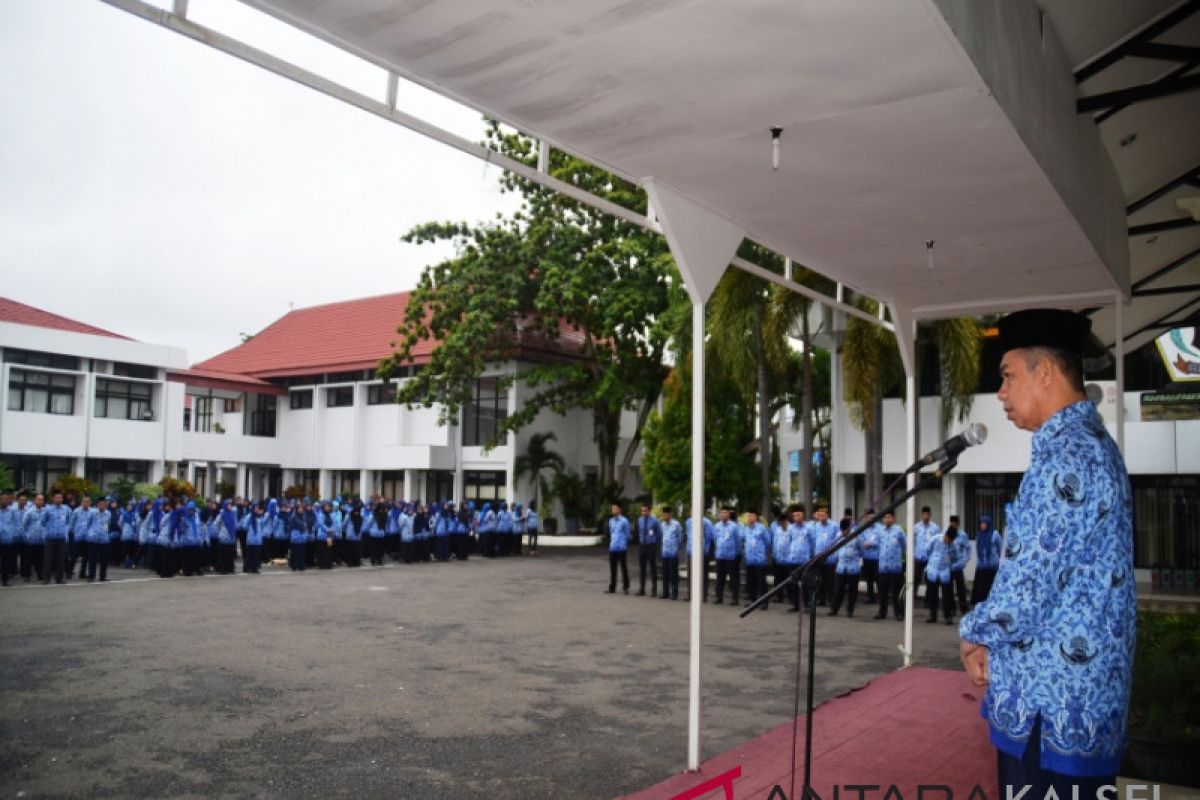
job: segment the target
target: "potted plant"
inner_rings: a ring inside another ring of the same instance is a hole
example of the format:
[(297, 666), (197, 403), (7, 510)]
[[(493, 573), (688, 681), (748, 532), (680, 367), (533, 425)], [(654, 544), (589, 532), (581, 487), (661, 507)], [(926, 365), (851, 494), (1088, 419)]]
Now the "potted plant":
[(1152, 781), (1193, 787), (1200, 786), (1200, 684), (1195, 680), (1200, 668), (1200, 615), (1143, 611), (1139, 613), (1128, 729), (1128, 760), (1132, 776)]
[(554, 477), (554, 495), (558, 500), (561, 506), (564, 519), (565, 531), (568, 535), (578, 535), (580, 519), (586, 512), (586, 486), (582, 477), (576, 471), (567, 469)]

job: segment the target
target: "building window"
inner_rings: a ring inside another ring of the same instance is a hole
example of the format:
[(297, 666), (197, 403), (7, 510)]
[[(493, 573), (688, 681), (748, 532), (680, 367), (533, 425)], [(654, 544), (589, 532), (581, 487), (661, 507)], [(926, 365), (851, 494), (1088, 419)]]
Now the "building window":
[(475, 501), (477, 506), (482, 502), (492, 502), (504, 499), (506, 486), (506, 473), (502, 471), (465, 471), (464, 476), (464, 501)]
[(368, 405), (379, 405), (395, 403), (397, 388), (395, 383), (388, 382), (383, 384), (377, 384), (368, 386), (367, 393), (367, 401)]
[(1192, 587), (1195, 587), (1195, 571), (1200, 563), (1200, 477), (1193, 475), (1136, 475), (1131, 477), (1134, 525), (1134, 560), (1136, 568), (1159, 568), (1163, 584), (1171, 586), (1173, 591), (1180, 594), (1187, 586), (1187, 571), (1192, 571)]
[(368, 380), (370, 372), (362, 370), (349, 371), (334, 373), (327, 373), (327, 383), (344, 383)]
[(495, 441), (501, 424), (507, 417), (507, 392), (502, 389), (498, 378), (478, 378), (474, 392), (474, 396), (464, 409), (463, 446), (484, 446)]
[(360, 486), (359, 480), (360, 474), (357, 470), (343, 470), (335, 472), (335, 491), (337, 495), (347, 499), (354, 498), (359, 496)]
[(240, 399), (224, 399), (223, 408), (223, 413), (228, 414), (239, 413), (240, 409)]
[(191, 426), (191, 419), (192, 409), (185, 407), (183, 417), (183, 428), (185, 431), (189, 431)]
[(72, 472), (72, 463), (70, 459), (49, 457), (21, 455), (4, 455), (1, 460), (8, 465), (13, 474), (14, 488), (27, 490), (38, 493), (45, 493), (51, 484)]
[(158, 379), (157, 368), (145, 365), (122, 363), (124, 362), (114, 362), (113, 367), (113, 375), (117, 376), (138, 378), (150, 380)]
[(379, 492), (382, 497), (394, 500), (399, 499), (404, 499), (404, 473), (400, 470), (385, 470), (380, 472), (378, 485), (379, 487)]
[(196, 396), (194, 402), (194, 417), (195, 425), (194, 430), (197, 432), (211, 432), (212, 427), (213, 405), (213, 398), (210, 396)]
[(96, 385), (94, 416), (101, 418), (136, 420), (144, 420), (148, 421), (153, 419), (152, 397), (152, 386), (147, 384), (99, 378)]
[(10, 348), (5, 348), (3, 352), (4, 362), (13, 363), (67, 370), (80, 370), (80, 359), (76, 357)]
[(10, 373), (8, 410), (67, 415), (73, 415), (77, 376), (38, 372), (14, 368)]
[(327, 407), (342, 407), (354, 405), (354, 386), (340, 386), (327, 389)]
[(427, 503), (434, 502), (444, 502), (453, 500), (453, 494), (454, 472), (445, 470), (435, 470), (426, 473)]
[(85, 477), (103, 490), (110, 490), (113, 484), (120, 480), (125, 480), (137, 483), (147, 482), (149, 473), (147, 461), (129, 461), (109, 459), (87, 459), (85, 465)]
[(294, 470), (294, 485), (302, 487), (305, 493), (311, 498), (316, 498), (320, 496), (320, 470)]
[(250, 436), (261, 436), (272, 437), (276, 436), (276, 399), (275, 395), (255, 394), (253, 398), (253, 409), (248, 418), (248, 431)]
[(294, 410), (309, 409), (313, 408), (313, 390), (311, 389), (289, 391), (289, 402), (290, 408)]

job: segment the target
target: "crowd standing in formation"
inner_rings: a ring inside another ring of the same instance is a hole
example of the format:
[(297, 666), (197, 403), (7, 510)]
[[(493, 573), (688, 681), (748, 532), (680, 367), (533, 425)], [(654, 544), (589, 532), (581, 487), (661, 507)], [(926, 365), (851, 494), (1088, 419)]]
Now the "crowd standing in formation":
[[(776, 520), (765, 526), (753, 510), (747, 511), (739, 522), (732, 507), (721, 508), (716, 523), (703, 516), (703, 554), (702, 601), (709, 601), (709, 573), (715, 569), (715, 604), (723, 604), (727, 587), (733, 606), (739, 606), (743, 567), (748, 601), (767, 593), (769, 573), (777, 585), (783, 583), (793, 571), (853, 531), (853, 512), (847, 508), (840, 523), (831, 520), (827, 508), (818, 508), (810, 522), (801, 506), (776, 513)], [(800, 600), (828, 607), (828, 616), (838, 616), (845, 602), (847, 616), (854, 616), (861, 584), (865, 582), (868, 604), (878, 606), (874, 619), (905, 617), (901, 602), (907, 537), (891, 512), (828, 557), (798, 587), (794, 581), (775, 602), (789, 604), (791, 612), (800, 610)], [(929, 623), (938, 622), (939, 609), (946, 625), (953, 624), (956, 612), (965, 614), (971, 605), (985, 600), (999, 565), (1002, 544), (989, 516), (982, 516), (974, 543), (960, 527), (958, 516), (951, 516), (944, 532), (931, 518), (930, 507), (924, 507), (914, 530), (915, 589), (924, 584)], [(645, 596), (648, 577), (651, 597), (678, 601), (680, 555), (689, 560), (692, 553), (692, 518), (681, 527), (670, 506), (663, 507), (660, 519), (654, 516), (646, 505), (632, 524), (619, 505), (613, 505), (608, 522), (609, 546), (609, 594), (616, 592), (618, 572), (626, 595), (630, 589), (627, 554), (636, 532), (639, 570), (639, 596)], [(969, 602), (963, 573), (975, 549), (976, 571)], [(658, 588), (661, 565), (662, 593)]]
[(235, 573), (239, 550), (244, 573), (259, 573), (264, 559), (286, 559), (292, 571), (362, 566), (364, 553), (372, 565), (382, 565), (387, 558), (408, 563), (467, 559), (472, 550), (485, 557), (521, 555), (526, 536), (530, 554), (536, 554), (539, 519), (535, 504), (509, 506), (506, 502), (474, 504), (404, 502), (379, 499), (365, 501), (270, 500), (254, 503), (239, 498), (222, 502), (164, 498), (144, 501), (84, 497), (68, 504), (61, 493), (33, 496), (0, 491), (0, 576), (5, 587), (18, 575), (26, 582), (59, 583), (75, 578), (106, 581), (109, 566), (151, 570), (162, 577)]

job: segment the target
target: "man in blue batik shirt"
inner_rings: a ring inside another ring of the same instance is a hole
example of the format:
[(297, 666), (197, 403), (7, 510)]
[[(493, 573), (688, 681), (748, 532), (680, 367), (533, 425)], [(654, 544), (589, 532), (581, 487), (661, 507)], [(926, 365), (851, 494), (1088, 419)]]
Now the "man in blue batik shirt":
[(1093, 797), (1102, 786), (1112, 786), (1122, 758), (1135, 637), (1136, 605), (1133, 568), (1131, 491), (1123, 458), (1083, 389), (1082, 356), (1091, 326), (1086, 318), (1066, 311), (1036, 310), (1011, 314), (998, 324), (1002, 349), (1000, 400), (1008, 417), (1018, 428), (1034, 432), (1030, 464), (1007, 519), (1006, 547), (991, 594), (960, 622), (962, 662), (975, 685), (988, 687), (981, 710), (997, 750), (1000, 790), (1013, 796), (1029, 785), (1031, 797), (1044, 797), (1052, 787), (1059, 797)]
[(727, 580), (730, 584), (733, 606), (739, 603), (739, 581), (741, 546), (743, 536), (741, 526), (734, 520), (732, 507), (727, 506), (720, 509), (718, 522), (714, 526), (714, 549), (716, 564), (715, 604), (722, 604), (724, 600), (724, 590)]

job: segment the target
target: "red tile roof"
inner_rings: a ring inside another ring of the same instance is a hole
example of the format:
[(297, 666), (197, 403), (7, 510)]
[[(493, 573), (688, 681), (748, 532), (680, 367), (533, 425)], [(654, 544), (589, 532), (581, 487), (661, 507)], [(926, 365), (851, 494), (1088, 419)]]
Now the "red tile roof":
[[(214, 370), (192, 368), (185, 370), (167, 372), (167, 380), (182, 383), (192, 387), (234, 391), (238, 392), (250, 391), (262, 394), (285, 395), (287, 390), (251, 376)], [(191, 407), (190, 395), (185, 398), (185, 407)]]
[[(400, 339), (395, 329), (402, 323), (411, 292), (400, 292), (293, 310), (239, 346), (194, 365), (193, 370), (234, 374), (267, 379), (372, 369), (394, 350), (392, 343)], [(557, 339), (550, 341), (544, 337), (518, 332), (518, 357), (536, 361), (577, 357), (583, 336), (564, 324)], [(413, 350), (413, 364), (426, 364), (438, 342), (427, 340), (418, 343)]]
[(128, 340), (128, 337), (115, 333), (24, 304), (8, 298), (0, 297), (0, 321), (77, 333), (96, 335)]
[[(234, 373), (262, 378), (282, 377), (373, 368), (391, 352), (391, 342), (397, 340), (396, 328), (402, 322), (410, 293), (402, 292), (293, 310), (239, 346), (194, 365), (195, 369)], [(433, 344), (423, 342), (415, 351), (427, 361)]]

